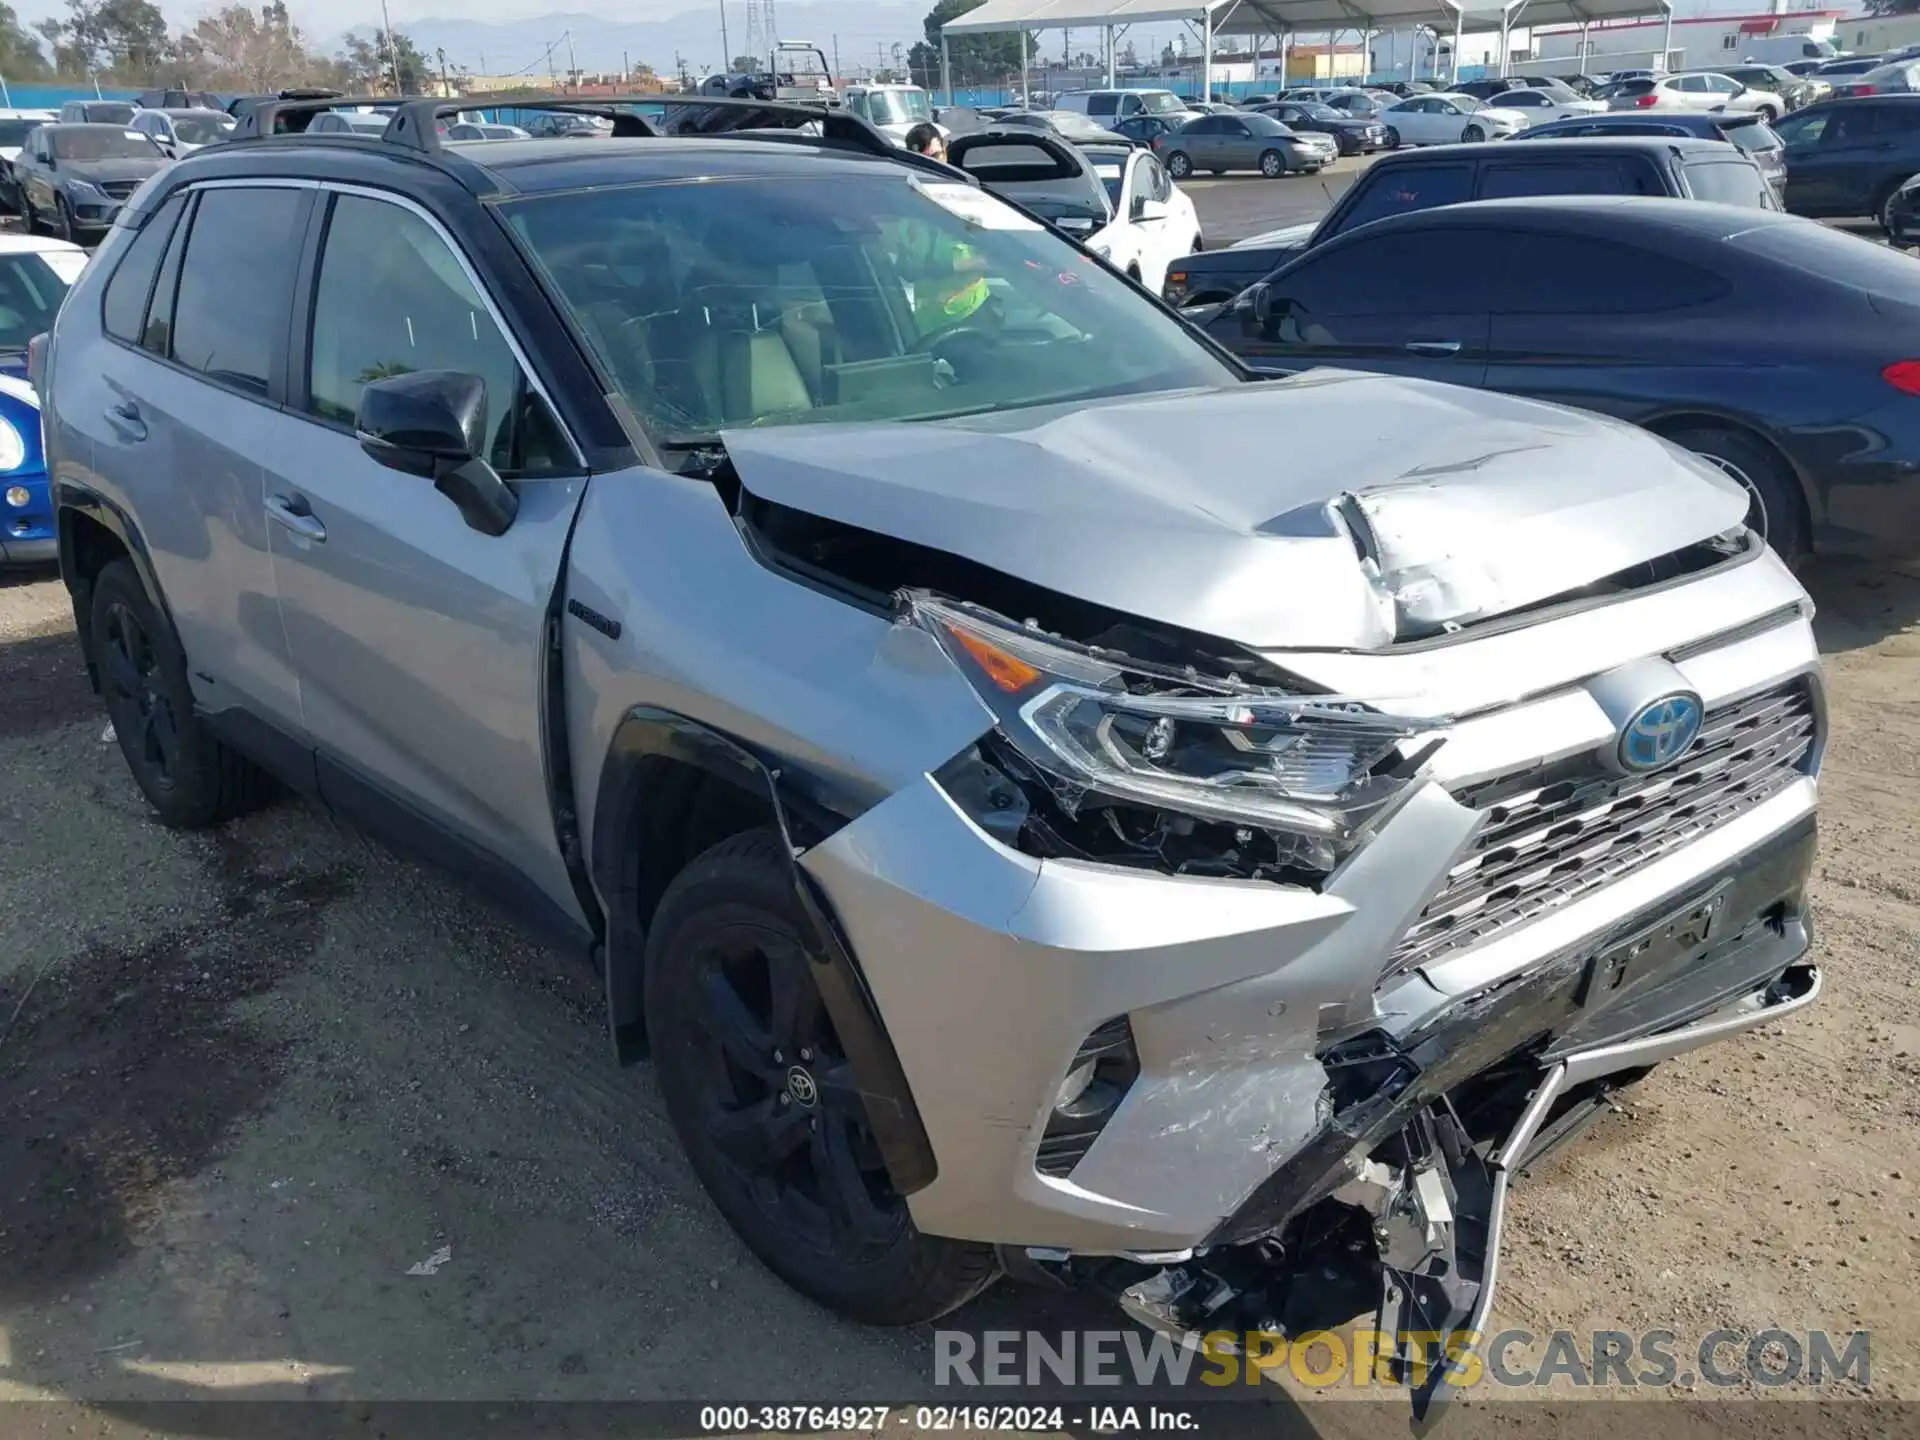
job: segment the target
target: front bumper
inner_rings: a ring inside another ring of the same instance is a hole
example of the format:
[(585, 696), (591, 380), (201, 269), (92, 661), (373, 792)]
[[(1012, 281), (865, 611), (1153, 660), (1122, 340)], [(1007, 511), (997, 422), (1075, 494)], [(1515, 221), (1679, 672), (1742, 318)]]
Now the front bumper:
[(122, 199), (70, 191), (64, 193), (76, 228), (88, 230), (103, 230), (110, 228), (124, 203)]
[[(1586, 754), (1612, 734), (1578, 681), (1625, 661), (1655, 633), (1698, 647), (1675, 662), (1711, 708), (1795, 680), (1818, 689), (1816, 647), (1786, 571), (1768, 556), (1712, 579), (1463, 645), (1439, 663), (1430, 655), (1324, 657), (1304, 673), (1336, 694), (1425, 694), (1439, 713), (1462, 714), (1424, 781), (1319, 890), (1169, 875), (1022, 854), (991, 839), (930, 776), (893, 795), (801, 858), (838, 915), (900, 1060), (938, 1170), (908, 1201), (917, 1224), (931, 1234), (1086, 1255), (1164, 1254), (1239, 1238), (1278, 1223), (1337, 1180), (1371, 1128), (1328, 1130), (1338, 1046), (1362, 1033), (1417, 1047), (1424, 1037), (1481, 1034), (1488, 1004), (1531, 994), (1510, 1024), (1469, 1045), (1455, 1039), (1423, 1085), (1468, 1078), (1520, 1051), (1557, 1040), (1592, 1048), (1675, 1027), (1784, 972), (1806, 948), (1798, 897), (1811, 857), (1817, 744), (1802, 775), (1705, 833), (1490, 938), (1393, 973), (1389, 958), (1488, 820), (1454, 796), (1491, 776)], [(1743, 946), (1722, 952), (1727, 930), (1671, 959), (1676, 988), (1639, 975), (1601, 1006), (1560, 1004), (1574, 975), (1631, 928), (1729, 880), (1738, 882), (1721, 903)], [(1042, 1174), (1038, 1158), (1061, 1085), (1089, 1038), (1125, 1019), (1139, 1066), (1117, 1108), (1067, 1174)], [(1752, 617), (1785, 604), (1790, 618), (1746, 635)], [(1517, 674), (1539, 699), (1511, 704)], [(1405, 1117), (1391, 1105), (1373, 1118), (1390, 1129)]]
[(17, 489), (26, 491), (26, 504), (17, 505), (4, 498), (0, 498), (0, 566), (42, 564), (57, 560), (57, 542), (49, 486), (44, 472), (0, 476), (0, 497), (5, 497)]

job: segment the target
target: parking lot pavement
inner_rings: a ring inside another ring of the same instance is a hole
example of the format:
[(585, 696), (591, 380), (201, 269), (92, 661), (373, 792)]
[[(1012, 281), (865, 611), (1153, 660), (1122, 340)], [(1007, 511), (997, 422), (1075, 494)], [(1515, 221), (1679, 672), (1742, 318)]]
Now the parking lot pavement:
[[(612, 1067), (590, 975), (518, 933), (483, 902), (291, 800), (213, 834), (171, 835), (151, 821), (86, 690), (58, 581), (37, 576), (0, 585), (0, 1153), (0, 1394), (108, 1402), (146, 1397), (894, 1399), (929, 1396), (931, 1333), (867, 1330), (828, 1316), (772, 1280), (727, 1232), (681, 1159), (648, 1070)], [(1808, 1016), (1676, 1062), (1517, 1192), (1496, 1323), (1532, 1329), (1871, 1329), (1873, 1394), (1920, 1399), (1920, 1336), (1904, 1322), (1920, 1244), (1920, 572), (1829, 566), (1812, 576), (1833, 688), (1821, 863), (1813, 895), (1828, 995)], [(973, 1328), (1042, 1329), (1114, 1323), (1090, 1301), (1003, 1286), (963, 1318)], [(1797, 1406), (1691, 1411), (1690, 1428), (1764, 1435)], [(1327, 1400), (1274, 1433), (1360, 1434), (1361, 1412)], [(1406, 1433), (1398, 1405), (1364, 1433)], [(111, 1410), (83, 1431), (132, 1434)]]
[(1220, 248), (1264, 231), (1319, 218), (1377, 156), (1342, 158), (1316, 176), (1295, 175), (1270, 180), (1253, 173), (1190, 179), (1179, 184), (1194, 200), (1208, 248)]

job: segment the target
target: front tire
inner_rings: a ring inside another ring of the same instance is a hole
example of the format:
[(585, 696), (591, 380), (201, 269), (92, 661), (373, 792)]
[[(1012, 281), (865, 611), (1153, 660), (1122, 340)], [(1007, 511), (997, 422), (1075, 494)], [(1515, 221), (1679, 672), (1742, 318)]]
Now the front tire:
[(1265, 177), (1271, 179), (1284, 175), (1286, 169), (1284, 159), (1277, 150), (1269, 150), (1262, 153), (1259, 160), (1259, 171)]
[(1400, 149), (1402, 142), (1401, 137), (1396, 128), (1388, 127), (1385, 133), (1385, 148), (1390, 151)]
[(1185, 152), (1175, 151), (1168, 157), (1167, 166), (1168, 173), (1174, 180), (1183, 180), (1191, 177), (1193, 170), (1191, 159)]
[(767, 828), (734, 835), (697, 858), (669, 886), (649, 927), (645, 960), (646, 1023), (665, 1106), (698, 1177), (730, 1226), (767, 1267), (800, 1293), (863, 1324), (908, 1325), (935, 1319), (972, 1299), (999, 1275), (992, 1247), (923, 1235), (890, 1185), (856, 1084), (813, 977), (812, 930), (793, 887), (792, 864), (777, 829)]
[(1784, 560), (1793, 561), (1805, 556), (1808, 544), (1804, 507), (1798, 484), (1782, 460), (1768, 446), (1749, 433), (1728, 427), (1711, 426), (1670, 432), (1667, 438), (1709, 461), (1747, 489), (1751, 502), (1746, 523), (1766, 540)]
[(244, 759), (217, 741), (194, 708), (184, 653), (170, 623), (154, 604), (132, 564), (122, 559), (106, 566), (93, 583), (89, 633), (102, 691), (118, 744), (134, 780), (164, 825), (181, 830), (212, 826), (256, 806), (264, 790), (264, 776)]
[(1486, 137), (1484, 130), (1477, 124), (1469, 124), (1463, 129), (1462, 138), (1463, 143), (1478, 143), (1484, 141)]
[(1875, 218), (1882, 231), (1890, 239), (1895, 238), (1895, 229), (1892, 219), (1892, 205), (1901, 188), (1912, 177), (1908, 177), (1891, 185), (1880, 199), (1875, 211)]

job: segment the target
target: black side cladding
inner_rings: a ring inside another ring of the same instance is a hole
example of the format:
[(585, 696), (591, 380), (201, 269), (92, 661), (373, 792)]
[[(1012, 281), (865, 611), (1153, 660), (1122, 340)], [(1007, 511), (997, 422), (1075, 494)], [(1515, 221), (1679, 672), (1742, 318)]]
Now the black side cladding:
[[(637, 844), (645, 814), (660, 798), (651, 779), (662, 760), (707, 777), (762, 813), (755, 822), (778, 825), (790, 857), (828, 837), (843, 822), (788, 783), (778, 769), (737, 740), (683, 716), (661, 710), (636, 707), (617, 729), (600, 777), (591, 845), (592, 878), (608, 906), (605, 964), (609, 1021), (623, 1061), (641, 1053), (642, 959), (645, 949), (645, 875)], [(790, 870), (796, 893), (818, 939), (810, 957), (823, 1002), (854, 1070), (892, 1186), (903, 1196), (924, 1188), (937, 1176), (937, 1163), (902, 1067), (868, 985), (828, 899), (795, 858)]]

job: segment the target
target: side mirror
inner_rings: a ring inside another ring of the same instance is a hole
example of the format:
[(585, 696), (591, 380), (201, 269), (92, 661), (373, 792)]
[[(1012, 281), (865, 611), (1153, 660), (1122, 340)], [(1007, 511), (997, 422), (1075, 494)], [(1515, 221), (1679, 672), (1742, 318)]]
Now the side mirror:
[(449, 371), (419, 371), (379, 379), (364, 386), (356, 415), (356, 434), (364, 453), (387, 468), (433, 480), (436, 489), (456, 505), (470, 527), (488, 535), (504, 534), (517, 514), (517, 497), (481, 454), (485, 443), (487, 402), (485, 383), (479, 376)]
[(1245, 298), (1244, 309), (1256, 328), (1264, 330), (1270, 325), (1276, 313), (1271, 285), (1264, 280), (1250, 287)]

